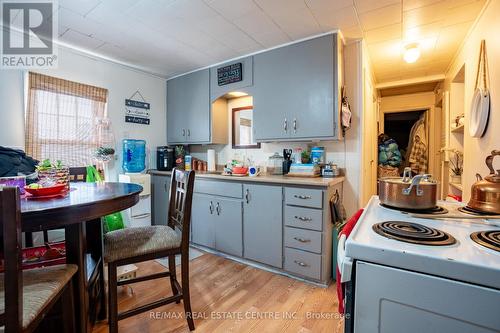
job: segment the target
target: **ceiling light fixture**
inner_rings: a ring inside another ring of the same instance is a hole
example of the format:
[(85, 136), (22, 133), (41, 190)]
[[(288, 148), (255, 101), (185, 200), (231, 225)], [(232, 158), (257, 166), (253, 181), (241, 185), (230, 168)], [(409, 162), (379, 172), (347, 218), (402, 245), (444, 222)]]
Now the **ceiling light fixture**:
[(247, 96), (248, 94), (244, 92), (241, 92), (235, 91), (233, 92), (229, 92), (228, 95), (232, 97), (240, 97)]
[(417, 61), (420, 56), (420, 51), (419, 46), (417, 43), (414, 43), (406, 45), (405, 50), (403, 57), (404, 60), (408, 63), (413, 63)]

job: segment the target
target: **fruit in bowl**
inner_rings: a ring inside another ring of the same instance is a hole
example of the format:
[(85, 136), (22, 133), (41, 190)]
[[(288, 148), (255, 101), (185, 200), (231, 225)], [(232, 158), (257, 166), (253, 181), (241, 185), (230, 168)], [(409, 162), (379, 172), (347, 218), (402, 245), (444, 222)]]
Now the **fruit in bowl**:
[(52, 185), (46, 186), (43, 184), (38, 183), (34, 183), (24, 187), (25, 191), (29, 193), (34, 196), (46, 196), (59, 194), (65, 190), (67, 185), (63, 184), (57, 184), (57, 183)]

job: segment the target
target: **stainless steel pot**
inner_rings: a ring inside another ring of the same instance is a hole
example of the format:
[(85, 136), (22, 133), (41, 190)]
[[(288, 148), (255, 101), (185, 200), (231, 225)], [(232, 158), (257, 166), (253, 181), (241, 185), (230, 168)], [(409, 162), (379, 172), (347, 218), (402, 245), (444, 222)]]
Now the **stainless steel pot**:
[(405, 168), (403, 177), (387, 177), (379, 179), (379, 197), (381, 203), (392, 207), (405, 209), (420, 210), (431, 209), (437, 207), (437, 182), (431, 178), (432, 176), (428, 174), (421, 175), (417, 175), (411, 178), (411, 168)]
[(478, 173), (477, 175), (478, 181), (472, 185), (471, 192), (471, 198), (467, 205), (471, 209), (480, 211), (486, 213), (500, 214), (500, 170), (495, 171), (493, 167), (493, 160), (494, 156), (500, 156), (500, 151), (494, 150), (486, 159), (486, 164), (490, 171), (490, 175), (486, 176), (484, 180), (482, 178)]

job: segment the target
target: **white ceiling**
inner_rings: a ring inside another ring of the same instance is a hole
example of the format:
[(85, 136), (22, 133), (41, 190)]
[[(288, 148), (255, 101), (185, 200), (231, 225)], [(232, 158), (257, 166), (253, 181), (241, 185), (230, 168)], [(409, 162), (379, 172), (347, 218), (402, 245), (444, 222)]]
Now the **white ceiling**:
[[(59, 0), (59, 28), (60, 40), (64, 43), (139, 67), (153, 73), (168, 77), (257, 51), (339, 28), (347, 39), (365, 38), (377, 82), (385, 82), (444, 73), (469, 28), (484, 4), (484, 0), (249, 0)], [(404, 64), (401, 51), (405, 44), (412, 41), (420, 42), (422, 50), (421, 59), (413, 64)]]

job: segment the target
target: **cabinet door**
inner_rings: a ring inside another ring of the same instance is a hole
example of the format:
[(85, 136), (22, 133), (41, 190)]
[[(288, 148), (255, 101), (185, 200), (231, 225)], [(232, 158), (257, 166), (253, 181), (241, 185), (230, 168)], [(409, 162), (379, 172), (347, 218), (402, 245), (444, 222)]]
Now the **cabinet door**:
[[(336, 35), (329, 35), (265, 52), (254, 56), (254, 79), (255, 85), (254, 104), (256, 139), (294, 138), (292, 139), (331, 137), (335, 136), (336, 107), (335, 78), (334, 71), (336, 60)], [(283, 113), (286, 113), (288, 125), (288, 132), (283, 132)]]
[(209, 70), (205, 69), (181, 76), (167, 81), (167, 140), (169, 144), (174, 143), (206, 143), (210, 142), (210, 117), (209, 82)]
[(151, 179), (152, 183), (153, 196), (152, 200), (153, 208), (152, 206), (153, 217), (152, 221), (153, 225), (166, 225), (167, 223), (168, 208), (169, 204), (169, 199), (170, 177), (168, 176), (152, 175)]
[(193, 198), (191, 219), (192, 233), (192, 242), (201, 245), (212, 248), (215, 248), (215, 219), (214, 217), (216, 200), (212, 197), (194, 193)]
[(282, 264), (282, 188), (278, 186), (256, 185), (245, 185), (244, 190), (244, 210), (243, 219), (244, 233), (244, 257), (253, 260), (273, 266), (281, 268)]
[(209, 143), (211, 140), (211, 128), (210, 124), (211, 120), (210, 110), (209, 69), (205, 69), (187, 75), (189, 80), (189, 86), (186, 97), (187, 125), (187, 130), (186, 134), (188, 143)]
[(222, 252), (241, 257), (243, 251), (242, 242), (243, 244), (242, 233), (242, 202), (238, 200), (218, 199), (215, 208), (215, 242), (216, 249)]

